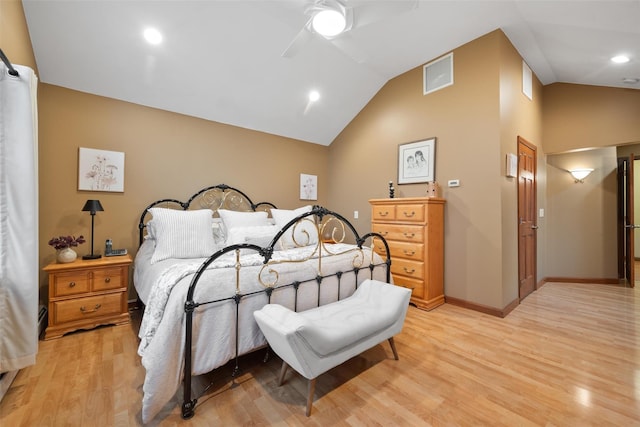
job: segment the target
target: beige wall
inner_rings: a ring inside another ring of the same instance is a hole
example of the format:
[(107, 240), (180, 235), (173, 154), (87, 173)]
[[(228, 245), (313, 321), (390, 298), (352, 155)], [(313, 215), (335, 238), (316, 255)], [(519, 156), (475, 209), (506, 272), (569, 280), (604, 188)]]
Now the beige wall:
[(12, 63), (27, 66), (35, 70), (37, 75), (37, 69), (24, 14), (21, 0), (0, 0), (0, 47)]
[[(552, 155), (548, 155), (548, 202), (549, 234), (554, 237), (546, 252), (547, 276), (589, 279), (617, 279), (617, 181), (616, 174), (617, 164), (615, 147), (596, 149)], [(595, 170), (581, 183), (576, 183), (568, 171), (581, 168), (591, 168)]]
[[(101, 251), (106, 238), (111, 238), (117, 247), (123, 247), (135, 254), (138, 232), (137, 225), (141, 212), (149, 203), (162, 198), (175, 198), (183, 201), (200, 189), (210, 185), (224, 183), (243, 190), (254, 202), (270, 201), (283, 208), (294, 208), (310, 202), (299, 200), (299, 174), (304, 173), (318, 175), (318, 204), (324, 204), (327, 199), (327, 147), (293, 140), (70, 90), (42, 83), (40, 87), (39, 117), (40, 121), (40, 246), (42, 266), (54, 259), (54, 252), (46, 243), (51, 236), (62, 234), (90, 234), (90, 215), (80, 211), (85, 201), (91, 198), (98, 198), (106, 211), (96, 214), (95, 237), (97, 251)], [(125, 152), (125, 193), (86, 192), (77, 190), (78, 147)], [(78, 252), (89, 252), (89, 246), (83, 245)]]
[(543, 114), (543, 135), (545, 151), (549, 153), (560, 153), (576, 149), (614, 146), (640, 142), (640, 90), (578, 85), (562, 83), (556, 83), (544, 87)]
[[(522, 134), (535, 144), (540, 140), (540, 120), (541, 86), (536, 80), (533, 103), (525, 98), (521, 89), (521, 59), (501, 31), (496, 31), (454, 50), (454, 85), (425, 96), (422, 85), (422, 66), (390, 80), (330, 146), (330, 204), (343, 212), (360, 211), (360, 219), (355, 221), (360, 232), (369, 231), (371, 218), (368, 199), (388, 196), (387, 185), (389, 180), (397, 181), (397, 158), (398, 144), (436, 136), (436, 180), (441, 184), (447, 203), (445, 209), (445, 295), (500, 310), (517, 296), (517, 224), (515, 216), (517, 191), (516, 180), (504, 177), (506, 152), (516, 152), (517, 135)], [(424, 184), (397, 186), (396, 197), (424, 196), (427, 189)], [(447, 189), (446, 182), (458, 178), (462, 186)]]

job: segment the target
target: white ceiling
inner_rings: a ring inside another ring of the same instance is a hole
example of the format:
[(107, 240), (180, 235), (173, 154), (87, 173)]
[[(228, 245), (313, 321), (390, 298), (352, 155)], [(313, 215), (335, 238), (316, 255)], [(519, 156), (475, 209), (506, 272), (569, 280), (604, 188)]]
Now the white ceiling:
[[(331, 41), (314, 35), (290, 57), (281, 56), (308, 20), (305, 9), (313, 0), (227, 0), (125, 0), (22, 0), (41, 81), (58, 86), (328, 146), (388, 80), (500, 27), (544, 85), (559, 82), (640, 89), (640, 84), (623, 84), (622, 78), (640, 78), (640, 0), (572, 1), (509, 0), (497, 1), (380, 1), (344, 0), (354, 11), (354, 29)], [(149, 25), (163, 32), (164, 42), (156, 46), (147, 44), (141, 34)], [(632, 59), (624, 65), (612, 64), (608, 59), (623, 52)], [(312, 88), (321, 93), (320, 101), (309, 105), (307, 95)]]

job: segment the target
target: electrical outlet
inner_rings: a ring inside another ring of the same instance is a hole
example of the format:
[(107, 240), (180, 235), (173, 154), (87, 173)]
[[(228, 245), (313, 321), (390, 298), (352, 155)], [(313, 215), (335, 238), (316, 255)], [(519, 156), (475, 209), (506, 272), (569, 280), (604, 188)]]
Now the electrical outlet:
[(354, 219), (358, 219), (359, 217), (359, 213), (356, 209), (356, 211), (354, 211)]
[(452, 180), (449, 180), (448, 183), (448, 187), (459, 187), (460, 185), (460, 180), (456, 179)]

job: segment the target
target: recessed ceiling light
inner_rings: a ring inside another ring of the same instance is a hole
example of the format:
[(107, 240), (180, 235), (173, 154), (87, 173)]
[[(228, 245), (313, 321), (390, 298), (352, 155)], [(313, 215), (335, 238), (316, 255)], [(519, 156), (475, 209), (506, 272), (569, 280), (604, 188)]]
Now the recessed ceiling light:
[(324, 9), (315, 14), (312, 19), (312, 26), (315, 31), (321, 35), (327, 37), (333, 37), (343, 32), (346, 27), (346, 19), (345, 14), (340, 11), (332, 9)]
[(312, 102), (318, 101), (320, 97), (320, 95), (318, 91), (316, 90), (312, 90), (309, 94), (309, 100)]
[(161, 43), (163, 38), (161, 33), (157, 30), (153, 28), (148, 28), (144, 30), (144, 36), (147, 41), (151, 44), (152, 44), (156, 45)]
[(618, 55), (611, 58), (611, 60), (612, 62), (620, 64), (624, 63), (629, 62), (629, 57), (624, 55)]

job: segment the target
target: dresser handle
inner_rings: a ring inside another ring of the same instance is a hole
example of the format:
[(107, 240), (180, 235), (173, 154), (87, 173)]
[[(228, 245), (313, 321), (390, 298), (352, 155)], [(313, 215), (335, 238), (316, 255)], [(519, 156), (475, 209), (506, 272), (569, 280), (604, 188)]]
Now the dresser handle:
[(416, 252), (414, 251), (410, 251), (404, 250), (404, 254), (408, 256), (412, 256), (415, 255)]
[(387, 211), (383, 212), (379, 212), (378, 214), (380, 214), (378, 215), (384, 217), (388, 215), (390, 213)]
[(101, 306), (101, 304), (96, 304), (94, 309), (92, 310), (85, 310), (87, 309), (83, 306), (80, 307), (80, 311), (84, 314), (92, 313), (97, 311)]
[(72, 288), (76, 286), (76, 283), (72, 281), (72, 282), (69, 283), (69, 287)]
[(110, 283), (111, 280), (110, 277), (106, 277), (105, 279), (105, 283)]
[(415, 233), (409, 233), (405, 232), (403, 233), (404, 237), (408, 238), (412, 238), (415, 237)]
[(403, 268), (406, 273), (409, 274), (413, 274), (415, 271), (415, 269), (412, 269), (410, 270), (405, 267)]
[(404, 212), (405, 217), (410, 217), (408, 218), (415, 216), (415, 211), (412, 211), (410, 214), (406, 212)]
[(379, 233), (383, 236), (387, 236), (388, 234), (388, 232), (386, 231), (382, 231)]

